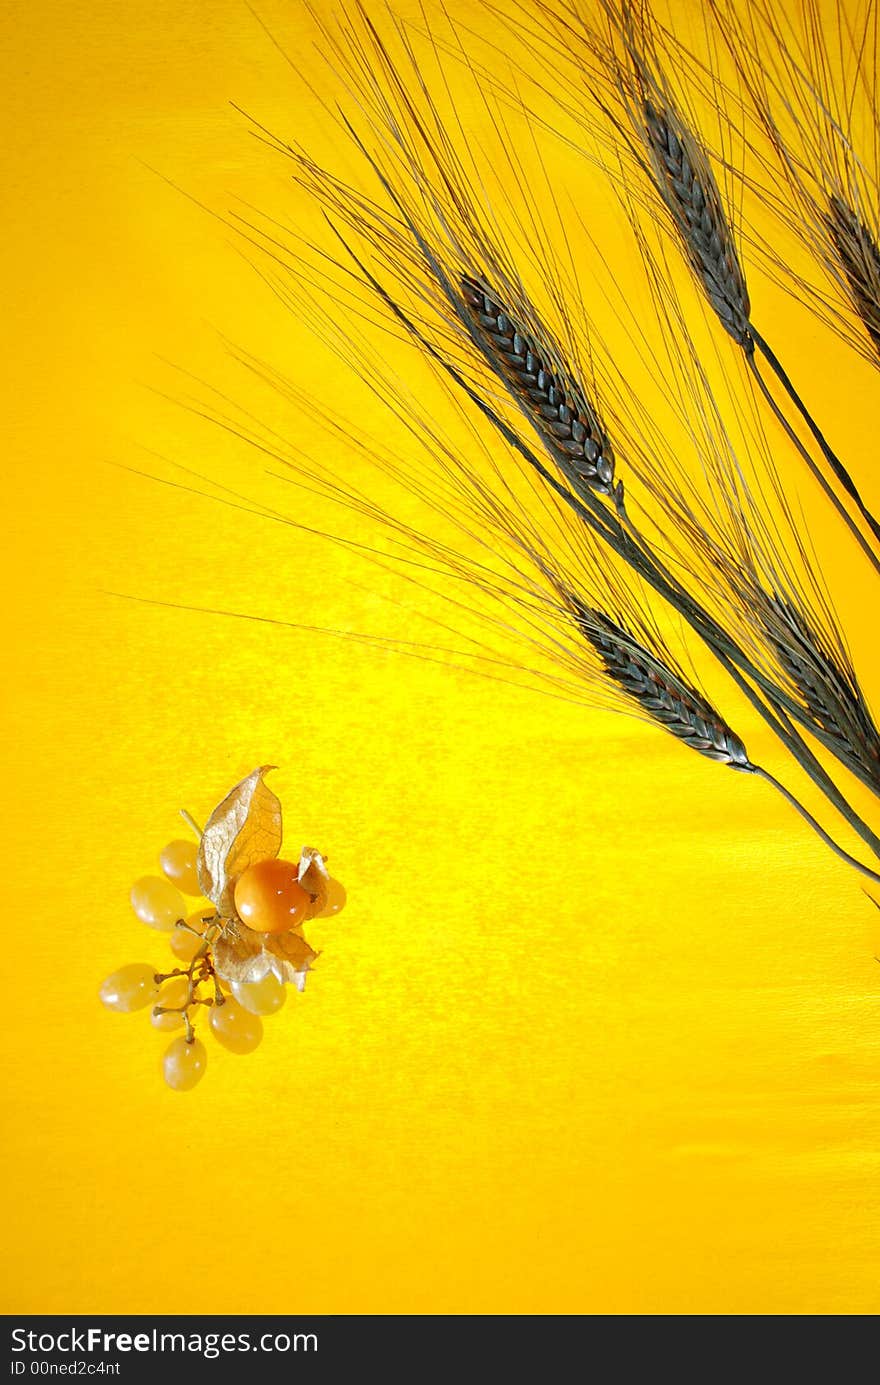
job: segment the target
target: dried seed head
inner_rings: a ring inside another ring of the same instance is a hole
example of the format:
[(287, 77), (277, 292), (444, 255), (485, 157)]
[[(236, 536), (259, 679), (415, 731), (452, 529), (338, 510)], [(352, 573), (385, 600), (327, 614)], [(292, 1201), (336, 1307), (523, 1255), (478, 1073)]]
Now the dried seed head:
[(475, 278), (463, 277), (461, 284), (466, 320), (475, 342), (533, 425), (576, 493), (582, 494), (583, 488), (607, 495), (613, 494), (615, 460), (611, 444), (598, 416), (576, 384), (551, 364), (555, 353), (539, 344), (532, 333), (519, 323), (486, 285)]
[(834, 754), (865, 782), (880, 790), (880, 735), (864, 699), (853, 671), (831, 652), (805, 616), (784, 597), (769, 597), (767, 631), (786, 679), (797, 699), (808, 714), (814, 733)]
[(739, 738), (703, 696), (685, 682), (682, 677), (641, 644), (621, 625), (595, 609), (581, 608), (575, 612), (578, 625), (599, 656), (605, 671), (617, 687), (656, 722), (686, 745), (714, 761), (745, 771), (752, 769), (745, 747)]
[(838, 196), (832, 195), (829, 199), (827, 223), (833, 245), (839, 258), (841, 270), (855, 310), (862, 321), (876, 351), (880, 356), (880, 251), (870, 230), (863, 220)]
[(692, 133), (686, 128), (671, 109), (662, 109), (646, 96), (642, 109), (644, 128), (651, 166), (659, 192), (676, 225), (692, 268), (712, 307), (725, 329), (741, 347), (750, 348), (750, 303), (731, 228), (725, 213), (721, 196), (707, 156)]

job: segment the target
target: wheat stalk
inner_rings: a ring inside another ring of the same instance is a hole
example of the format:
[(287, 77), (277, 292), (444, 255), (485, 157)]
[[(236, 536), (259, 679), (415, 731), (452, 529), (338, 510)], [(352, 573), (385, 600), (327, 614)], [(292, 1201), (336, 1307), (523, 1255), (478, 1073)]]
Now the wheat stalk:
[[(791, 693), (767, 679), (701, 607), (690, 601), (667, 568), (650, 551), (622, 508), (622, 481), (613, 492), (614, 454), (607, 428), (554, 345), (531, 329), (482, 281), (466, 276), (462, 281), (469, 325), (480, 349), (532, 425), (577, 497), (590, 501), (592, 492), (614, 495), (622, 524), (618, 552), (695, 627), (714, 652), (759, 684), (777, 710), (796, 718), (869, 786), (880, 793), (877, 746), (880, 742), (854, 675), (824, 650), (811, 624), (792, 599), (770, 598), (752, 576), (743, 572), (711, 542), (691, 515), (690, 542), (710, 547), (710, 560), (726, 565), (730, 590), (738, 592), (749, 618), (767, 638)], [(604, 458), (612, 458), (601, 477), (596, 468)], [(670, 506), (669, 513), (681, 522), (682, 512)], [(799, 754), (802, 748), (789, 742), (788, 748)], [(626, 546), (627, 532), (636, 546)], [(613, 517), (605, 516), (606, 525), (615, 523)]]
[[(769, 343), (751, 321), (749, 297), (732, 230), (705, 149), (672, 108), (658, 109), (646, 95), (642, 107), (644, 130), (652, 156), (650, 163), (663, 201), (670, 212), (688, 260), (709, 303), (725, 330), (744, 351), (746, 360), (774, 414), (873, 566), (880, 573), (880, 554), (866, 542), (850, 514), (782, 414), (755, 365), (755, 347), (759, 349), (805, 422), (842, 489), (853, 500), (875, 539), (880, 541), (880, 524), (866, 506), (847, 468), (830, 446)], [(858, 283), (863, 289), (864, 279), (859, 274)]]
[[(343, 252), (335, 263), (341, 274), (365, 285), (397, 324), (489, 423), (503, 443), (495, 470), (504, 487), (503, 463), (520, 457), (530, 469), (543, 495), (567, 507), (576, 524), (600, 546), (592, 582), (607, 584), (608, 550), (704, 643), (793, 757), (878, 856), (880, 841), (852, 808), (792, 724), (821, 733), (843, 763), (858, 761), (865, 747), (845, 742), (849, 724), (840, 709), (833, 727), (798, 663), (828, 680), (833, 666), (805, 658), (806, 636), (787, 663), (777, 648), (771, 650), (785, 677), (780, 683), (742, 646), (732, 605), (727, 626), (694, 594), (693, 575), (684, 564), (673, 570), (656, 545), (649, 544), (626, 511), (611, 438), (575, 351), (561, 349), (524, 289), (516, 264), (475, 192), (408, 46), (416, 78), (410, 91), (368, 16), (359, 10), (363, 31), (345, 36), (357, 52), (347, 72), (368, 132), (341, 122), (381, 187), (383, 206), (328, 173), (304, 153), (290, 149), (300, 183), (321, 203)], [(553, 552), (538, 552), (531, 518), (517, 540), (513, 516), (502, 517), (482, 485), (472, 482), (476, 523), (486, 518), (516, 542), (555, 590), (599, 662), (601, 676), (625, 702), (701, 754), (770, 780), (836, 851), (876, 880), (877, 875), (845, 854), (786, 788), (748, 760), (742, 741), (665, 654), (634, 635), (629, 625), (602, 614), (604, 603), (566, 595), (581, 588), (566, 579)], [(653, 175), (706, 296), (727, 331), (753, 364), (755, 345), (769, 351), (752, 327), (746, 282), (708, 155), (642, 64), (633, 93)], [(550, 464), (544, 461), (498, 402), (498, 381), (532, 427)], [(564, 318), (571, 311), (562, 285), (547, 279), (545, 294)], [(704, 554), (712, 553), (712, 541), (694, 518), (687, 532)], [(719, 571), (737, 598), (745, 588), (732, 563)], [(584, 537), (570, 533), (571, 551), (583, 551)], [(370, 79), (374, 65), (385, 78), (381, 91)], [(541, 236), (523, 238), (542, 254)], [(272, 234), (272, 256), (278, 261), (279, 240)], [(343, 59), (346, 44), (331, 47)]]
[[(684, 588), (648, 548), (623, 511), (621, 481), (615, 489), (616, 513), (609, 511), (589, 486), (579, 495), (562, 488), (520, 436), (515, 433), (448, 359), (444, 358), (360, 260), (354, 259), (366, 281), (421, 345), (510, 444), (589, 527), (591, 531), (679, 613), (710, 650), (795, 759), (876, 855), (880, 855), (880, 840), (852, 808), (811, 751), (787, 720), (787, 713), (812, 730), (816, 723), (809, 712), (768, 679), (737, 643)], [(502, 362), (508, 354), (498, 352), (493, 333), (490, 350), (480, 348), (543, 440), (563, 475), (569, 458), (555, 446), (556, 437), (546, 429), (547, 419), (535, 404), (529, 390), (519, 391), (520, 375)], [(761, 775), (774, 785), (834, 850), (874, 879), (874, 873), (841, 851), (794, 795), (764, 770)], [(485, 293), (496, 312), (493, 319), (497, 333), (499, 315), (504, 333), (519, 335), (512, 315), (502, 307), (496, 294)], [(557, 347), (547, 344), (535, 348), (540, 359), (561, 360)], [(478, 283), (473, 276), (464, 276), (463, 283)], [(461, 306), (453, 296), (454, 311), (459, 315)], [(598, 413), (587, 405), (599, 428)], [(586, 402), (584, 392), (578, 388), (578, 397)], [(570, 373), (561, 367), (564, 378), (571, 378)]]

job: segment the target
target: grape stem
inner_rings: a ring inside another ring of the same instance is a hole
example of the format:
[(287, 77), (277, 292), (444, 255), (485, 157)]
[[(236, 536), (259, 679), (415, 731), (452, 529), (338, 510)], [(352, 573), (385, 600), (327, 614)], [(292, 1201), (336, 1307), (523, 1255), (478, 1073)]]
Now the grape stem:
[(154, 975), (154, 980), (157, 984), (161, 984), (170, 979), (180, 976), (189, 976), (189, 969), (175, 969), (168, 973), (162, 974), (158, 973)]
[(203, 832), (190, 813), (185, 809), (181, 809), (180, 815), (200, 840), (203, 836)]
[(201, 939), (203, 935), (199, 930), (193, 927), (185, 920), (178, 920), (175, 925), (175, 929), (188, 931), (195, 936)]
[[(197, 1005), (211, 1006), (222, 1005), (225, 1001), (210, 953), (213, 942), (222, 931), (222, 925), (210, 925), (203, 936), (183, 921), (178, 921), (177, 927), (186, 928), (203, 939), (201, 945), (187, 969), (177, 968), (166, 974), (155, 973), (154, 980), (159, 985), (176, 977), (186, 977), (188, 984), (187, 997), (180, 1007), (155, 1006), (152, 1013), (157, 1016), (168, 1013), (181, 1014), (185, 1025), (185, 1040), (187, 1044), (193, 1044), (195, 1036), (193, 1023), (189, 1011)], [(197, 994), (198, 988), (210, 978), (213, 983), (215, 996), (203, 997)]]

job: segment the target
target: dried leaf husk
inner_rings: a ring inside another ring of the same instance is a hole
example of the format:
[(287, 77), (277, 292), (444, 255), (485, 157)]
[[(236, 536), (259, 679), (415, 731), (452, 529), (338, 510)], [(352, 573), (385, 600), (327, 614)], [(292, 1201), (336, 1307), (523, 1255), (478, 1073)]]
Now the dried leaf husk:
[(326, 906), (327, 898), (327, 886), (330, 878), (326, 866), (324, 857), (317, 849), (305, 846), (301, 850), (298, 872), (298, 880), (311, 895), (313, 900), (310, 917), (320, 914)]
[(306, 972), (318, 954), (297, 930), (274, 934), (258, 933), (238, 920), (229, 924), (215, 943), (213, 953), (215, 970), (220, 978), (228, 982), (258, 982), (272, 972), (282, 984), (295, 983), (297, 976)]
[(198, 856), (198, 875), (200, 887), (224, 918), (234, 917), (234, 889), (237, 878), (253, 863), (277, 857), (282, 841), (281, 804), (277, 797), (264, 783), (264, 775), (275, 766), (263, 766), (255, 770), (231, 790), (210, 815), (201, 839)]

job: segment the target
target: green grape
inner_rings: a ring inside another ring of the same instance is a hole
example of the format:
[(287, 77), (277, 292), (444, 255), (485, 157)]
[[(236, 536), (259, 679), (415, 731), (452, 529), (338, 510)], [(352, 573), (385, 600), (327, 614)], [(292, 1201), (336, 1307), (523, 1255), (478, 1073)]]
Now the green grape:
[(177, 1091), (186, 1091), (191, 1089), (202, 1079), (207, 1063), (207, 1054), (204, 1044), (196, 1037), (189, 1044), (184, 1036), (174, 1039), (164, 1054), (162, 1062), (164, 1079), (168, 1086)]
[(122, 1012), (131, 1012), (154, 1003), (159, 993), (159, 985), (155, 980), (156, 968), (150, 964), (134, 963), (122, 967), (105, 979), (101, 985), (99, 992), (100, 1000), (107, 1008)]
[[(163, 984), (156, 1005), (174, 1010), (186, 1003), (189, 993), (189, 983), (186, 977), (175, 977)], [(151, 1017), (151, 1023), (157, 1029), (164, 1032), (170, 1032), (183, 1027), (185, 1022), (182, 1013), (166, 1013), (158, 1015), (154, 1013)]]
[(162, 877), (143, 877), (132, 886), (130, 894), (131, 903), (135, 913), (144, 923), (160, 931), (171, 931), (177, 921), (185, 917), (187, 910), (182, 896), (169, 880)]
[(234, 1054), (248, 1054), (256, 1048), (262, 1039), (263, 1031), (262, 1021), (258, 1015), (246, 1009), (233, 997), (227, 997), (222, 1005), (214, 1005), (210, 1011), (209, 1024), (214, 1035), (223, 1046)]
[(245, 1009), (256, 1015), (268, 1015), (277, 1012), (286, 1001), (286, 988), (273, 973), (268, 973), (266, 977), (257, 982), (248, 983), (233, 981), (231, 987), (233, 995)]
[(325, 883), (324, 904), (317, 917), (324, 918), (335, 916), (345, 907), (347, 897), (345, 889), (339, 881), (331, 878)]
[(198, 878), (197, 865), (197, 847), (193, 842), (186, 840), (176, 840), (169, 843), (163, 848), (159, 858), (161, 868), (166, 877), (180, 890), (186, 895), (197, 896), (201, 894)]

